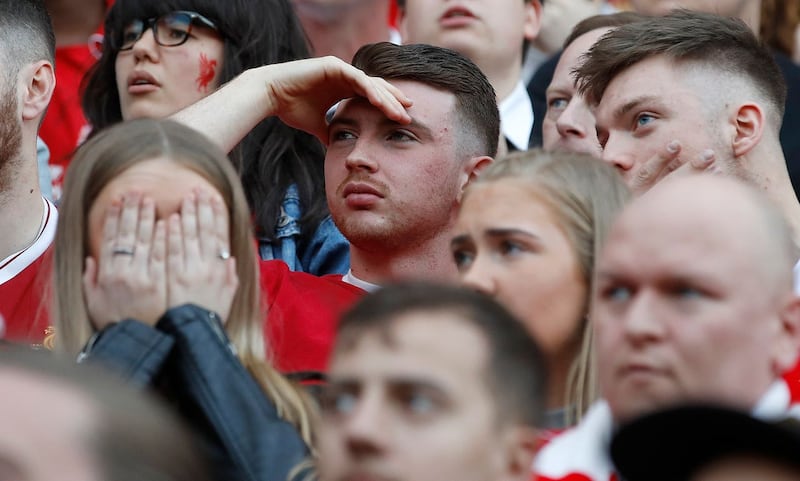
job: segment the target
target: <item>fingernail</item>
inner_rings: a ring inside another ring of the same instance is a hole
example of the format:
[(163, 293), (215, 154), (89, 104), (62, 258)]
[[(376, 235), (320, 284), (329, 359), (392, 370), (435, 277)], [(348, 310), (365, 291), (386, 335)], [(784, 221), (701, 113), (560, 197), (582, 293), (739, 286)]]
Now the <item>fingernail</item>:
[(677, 153), (680, 147), (680, 143), (676, 140), (673, 140), (668, 144), (667, 149), (670, 153)]

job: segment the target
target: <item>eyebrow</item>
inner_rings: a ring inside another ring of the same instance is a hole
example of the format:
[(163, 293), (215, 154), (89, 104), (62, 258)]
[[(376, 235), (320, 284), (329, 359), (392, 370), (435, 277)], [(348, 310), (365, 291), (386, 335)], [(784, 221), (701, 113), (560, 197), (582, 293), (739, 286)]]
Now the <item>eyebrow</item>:
[[(411, 123), (407, 124), (402, 124), (385, 117), (384, 117), (376, 124), (383, 128), (406, 128), (417, 131), (428, 137), (433, 137), (433, 130), (413, 117)], [(343, 115), (338, 117), (334, 117), (330, 122), (328, 128), (330, 130), (336, 126), (358, 127), (360, 123), (353, 118)]]
[(631, 100), (627, 102), (615, 110), (613, 114), (613, 118), (619, 118), (624, 116), (632, 110), (639, 106), (641, 104), (649, 102), (654, 102), (661, 105), (661, 103), (657, 96), (650, 95), (642, 95)]
[(493, 238), (499, 237), (518, 236), (522, 236), (530, 238), (537, 241), (541, 241), (540, 236), (531, 232), (518, 228), (490, 228), (485, 231), (485, 236)]

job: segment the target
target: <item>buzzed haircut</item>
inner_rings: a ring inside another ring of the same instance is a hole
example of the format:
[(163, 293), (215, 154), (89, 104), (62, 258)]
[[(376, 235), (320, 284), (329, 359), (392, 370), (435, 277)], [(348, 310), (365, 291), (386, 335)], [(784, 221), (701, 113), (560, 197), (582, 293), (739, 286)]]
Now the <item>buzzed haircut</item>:
[(47, 59), (50, 63), (55, 63), (55, 37), (51, 20), (45, 8), (42, 0), (0, 0), (0, 63), (2, 63), (2, 75), (8, 79), (16, 77), (23, 65)]
[(424, 44), (395, 45), (389, 42), (380, 42), (363, 46), (355, 54), (352, 64), (369, 75), (381, 77), (387, 80), (405, 80), (418, 82), (453, 94), (456, 98), (455, 107), (456, 120), (462, 147), (468, 150), (470, 156), (496, 156), (500, 131), (500, 120), (495, 91), (484, 74), (471, 60), (453, 50)]
[(399, 318), (412, 313), (452, 313), (465, 324), (478, 330), (488, 346), (488, 365), (484, 373), (488, 390), (496, 402), (495, 408), (500, 420), (534, 427), (540, 426), (544, 416), (546, 376), (545, 361), (540, 349), (519, 320), (489, 296), (463, 287), (442, 285), (422, 282), (389, 285), (363, 298), (342, 316), (338, 328), (335, 352), (348, 351), (364, 336), (375, 332), (389, 334)]
[(585, 60), (575, 71), (579, 91), (592, 103), (598, 103), (612, 80), (626, 69), (648, 58), (659, 55), (681, 62), (689, 62), (705, 69), (716, 69), (730, 76), (747, 78), (779, 115), (776, 124), (780, 127), (786, 96), (786, 85), (780, 70), (769, 51), (756, 37), (750, 28), (741, 19), (721, 17), (713, 14), (680, 9), (663, 16), (650, 18), (618, 27), (605, 34), (593, 45), (585, 56)]
[(647, 19), (650, 17), (631, 11), (623, 11), (610, 14), (599, 14), (588, 17), (582, 20), (575, 25), (569, 35), (565, 40), (562, 48), (565, 49), (574, 41), (579, 37), (594, 30), (602, 28), (612, 28)]

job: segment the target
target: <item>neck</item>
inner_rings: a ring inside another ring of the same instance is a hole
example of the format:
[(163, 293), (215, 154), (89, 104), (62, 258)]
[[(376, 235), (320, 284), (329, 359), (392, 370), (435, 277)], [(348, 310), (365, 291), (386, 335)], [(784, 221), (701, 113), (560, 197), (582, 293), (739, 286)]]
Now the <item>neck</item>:
[(351, 244), (351, 268), (354, 275), (360, 279), (377, 284), (407, 280), (419, 280), (453, 282), (457, 279), (457, 271), (450, 252), (450, 242), (452, 234), (449, 228), (436, 236), (422, 243), (399, 249), (394, 249), (390, 252), (380, 249), (363, 249)]
[(550, 364), (548, 374), (547, 409), (551, 410), (564, 408), (567, 402), (566, 391), (570, 368), (575, 356), (574, 354), (565, 359), (555, 359)]
[(390, 30), (387, 22), (389, 14), (389, 3), (385, 1), (359, 0), (351, 0), (348, 4), (331, 6), (319, 5), (313, 0), (296, 0), (295, 10), (309, 38), (315, 56), (334, 55), (349, 63), (356, 51), (364, 44), (390, 40)]
[(37, 236), (41, 223), (43, 212), (42, 196), (39, 184), (35, 155), (30, 158), (19, 158), (7, 163), (5, 167), (16, 170), (12, 172), (1, 172), (0, 176), (7, 178), (6, 183), (0, 193), (0, 248), (0, 260), (5, 258), (31, 245)]
[(800, 204), (794, 190), (786, 167), (786, 163), (781, 148), (777, 147), (771, 152), (753, 153), (751, 160), (745, 160), (746, 165), (750, 166), (748, 173), (750, 180), (770, 198), (778, 207), (784, 215), (793, 233), (795, 243), (800, 249)]
[(496, 92), (498, 103), (506, 99), (512, 92), (521, 79), (522, 60), (521, 53), (511, 61), (507, 59), (490, 59), (486, 61), (476, 63), (487, 77)]

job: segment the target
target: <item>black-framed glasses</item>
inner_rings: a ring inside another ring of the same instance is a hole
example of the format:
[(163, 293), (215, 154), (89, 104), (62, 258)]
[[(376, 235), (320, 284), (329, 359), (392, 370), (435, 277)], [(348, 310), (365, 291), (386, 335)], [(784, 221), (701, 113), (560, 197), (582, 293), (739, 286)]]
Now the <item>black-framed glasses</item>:
[(199, 25), (219, 32), (218, 27), (209, 19), (195, 12), (187, 11), (177, 11), (145, 20), (138, 19), (131, 22), (123, 28), (119, 50), (123, 51), (132, 49), (134, 45), (143, 35), (146, 30), (152, 28), (155, 41), (162, 46), (179, 46), (186, 42), (192, 31), (193, 25)]

